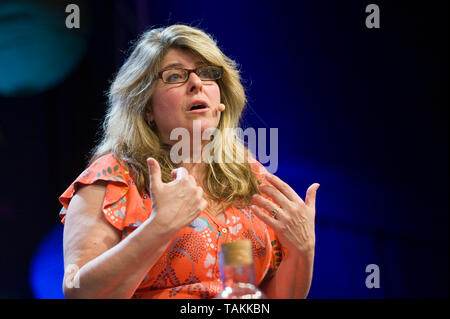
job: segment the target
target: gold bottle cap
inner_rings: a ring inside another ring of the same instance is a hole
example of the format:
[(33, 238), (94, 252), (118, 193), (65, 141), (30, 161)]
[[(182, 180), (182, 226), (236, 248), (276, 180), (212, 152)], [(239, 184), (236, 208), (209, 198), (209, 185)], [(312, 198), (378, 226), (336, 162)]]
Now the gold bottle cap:
[(233, 266), (238, 265), (247, 265), (253, 263), (252, 254), (252, 248), (251, 241), (247, 239), (237, 240), (232, 242), (226, 243), (221, 245), (225, 265)]

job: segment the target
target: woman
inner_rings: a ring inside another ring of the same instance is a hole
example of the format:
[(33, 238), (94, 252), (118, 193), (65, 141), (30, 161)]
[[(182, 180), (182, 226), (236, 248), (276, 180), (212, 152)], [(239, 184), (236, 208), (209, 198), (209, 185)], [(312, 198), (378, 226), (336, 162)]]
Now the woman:
[[(109, 90), (109, 108), (104, 124), (104, 137), (95, 149), (89, 166), (60, 197), (63, 208), (60, 214), (64, 223), (64, 261), (66, 269), (78, 270), (65, 272), (63, 291), (67, 298), (213, 298), (222, 288), (218, 263), (218, 251), (222, 243), (245, 237), (252, 241), (256, 282), (269, 298), (305, 298), (311, 285), (315, 243), (314, 226), (316, 183), (308, 189), (305, 202), (283, 181), (267, 172), (235, 138), (233, 131), (225, 128), (236, 128), (246, 101), (245, 95), (235, 63), (222, 53), (212, 38), (199, 29), (182, 25), (173, 25), (166, 28), (153, 29), (143, 34), (117, 75)], [(201, 130), (218, 129), (221, 137), (203, 141), (198, 145), (191, 139), (189, 157), (179, 165), (171, 160), (172, 147), (178, 140), (170, 136), (175, 128), (185, 128), (193, 137), (194, 123), (200, 123)], [(213, 150), (222, 155), (245, 155), (245, 162), (193, 161), (194, 150), (203, 151), (207, 142), (213, 143)]]

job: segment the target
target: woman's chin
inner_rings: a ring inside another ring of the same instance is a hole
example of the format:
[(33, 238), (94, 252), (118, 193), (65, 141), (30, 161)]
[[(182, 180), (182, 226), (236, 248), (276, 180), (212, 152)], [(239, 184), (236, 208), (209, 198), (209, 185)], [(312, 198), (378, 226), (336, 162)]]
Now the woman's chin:
[(207, 130), (213, 130), (217, 128), (219, 123), (219, 121), (215, 119), (199, 119), (193, 121), (192, 125), (188, 130), (192, 133), (196, 134), (195, 133), (199, 132), (203, 133)]

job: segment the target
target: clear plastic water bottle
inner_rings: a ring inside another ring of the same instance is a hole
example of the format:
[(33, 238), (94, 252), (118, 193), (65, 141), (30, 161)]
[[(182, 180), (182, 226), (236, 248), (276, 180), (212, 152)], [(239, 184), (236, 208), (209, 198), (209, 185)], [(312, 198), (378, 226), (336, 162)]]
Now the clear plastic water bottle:
[(227, 243), (221, 245), (220, 258), (220, 267), (221, 277), (223, 281), (223, 290), (214, 299), (265, 299), (266, 297), (260, 289), (256, 286), (254, 276), (254, 269), (252, 252), (250, 240), (244, 239), (246, 240), (239, 240)]

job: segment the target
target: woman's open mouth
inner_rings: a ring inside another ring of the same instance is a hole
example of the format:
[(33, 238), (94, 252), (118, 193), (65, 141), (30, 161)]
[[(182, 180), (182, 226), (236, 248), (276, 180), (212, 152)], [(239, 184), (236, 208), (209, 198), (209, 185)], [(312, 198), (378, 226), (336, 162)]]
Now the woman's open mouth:
[(202, 104), (196, 104), (198, 105), (194, 105), (189, 109), (188, 113), (204, 113), (208, 111), (209, 109), (210, 108)]

